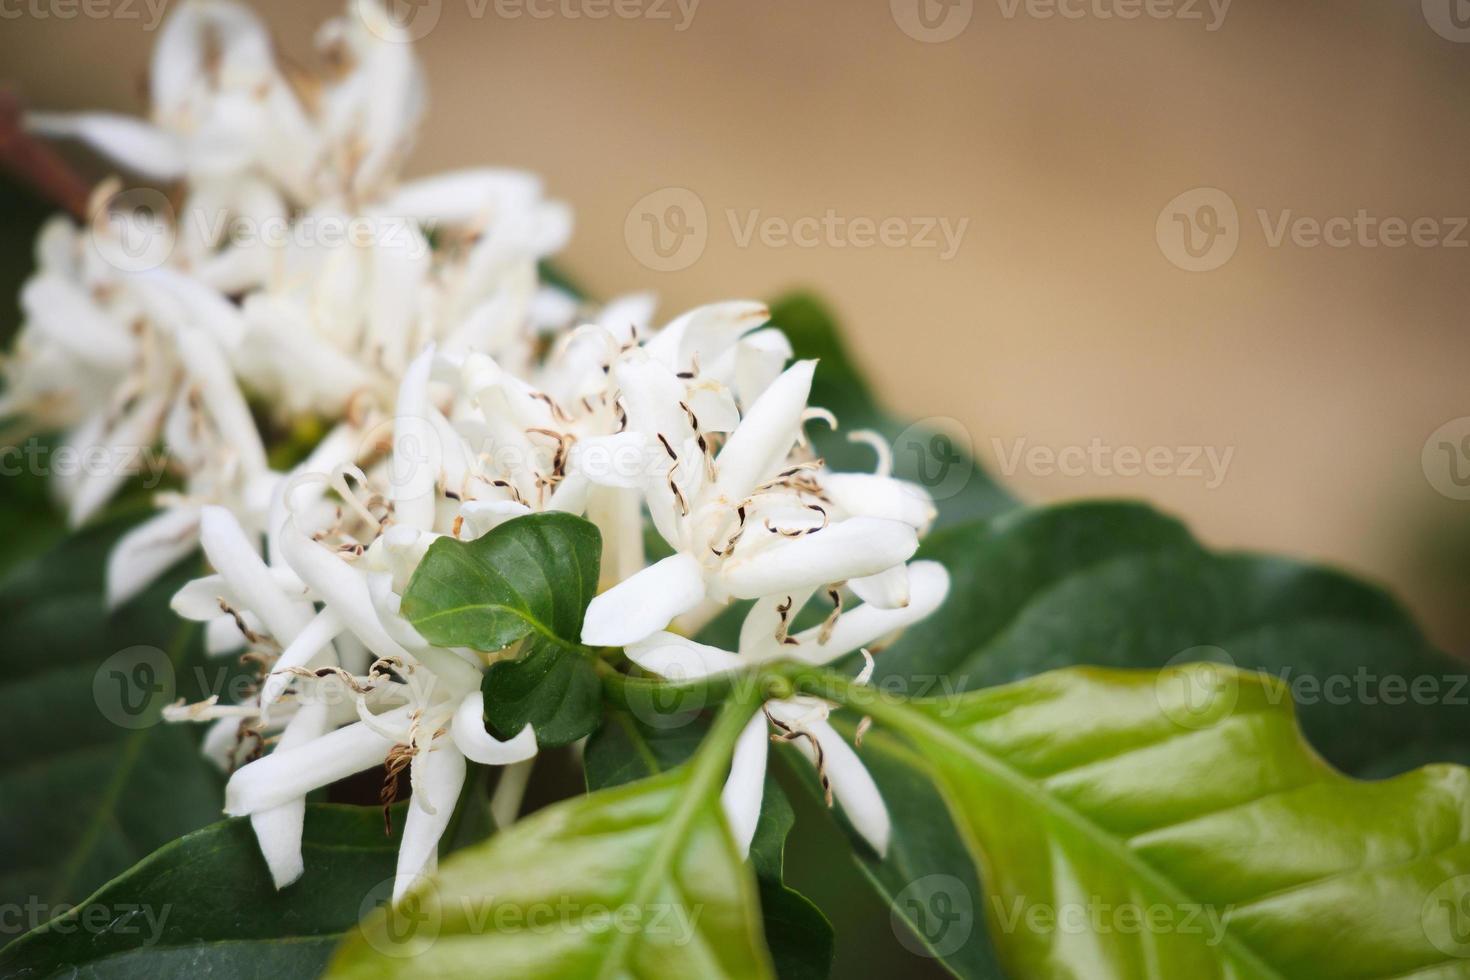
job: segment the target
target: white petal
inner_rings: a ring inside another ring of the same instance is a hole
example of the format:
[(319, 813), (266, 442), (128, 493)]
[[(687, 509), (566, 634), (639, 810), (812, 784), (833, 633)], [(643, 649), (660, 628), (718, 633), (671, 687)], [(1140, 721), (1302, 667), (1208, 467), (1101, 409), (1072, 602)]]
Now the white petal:
[(20, 292), (20, 303), (29, 323), (48, 338), (87, 364), (110, 370), (126, 370), (136, 355), (137, 345), (125, 324), (108, 315), (79, 286), (56, 275), (38, 275), (27, 282)]
[(398, 523), (424, 531), (432, 530), (435, 514), (435, 486), (440, 472), (442, 451), (430, 414), (434, 409), (430, 403), (428, 390), (429, 378), (433, 366), (434, 350), (432, 346), (420, 354), (409, 367), (400, 386), (394, 421), (393, 453), (389, 474), (395, 519)]
[(653, 315), (657, 300), (654, 294), (645, 292), (629, 294), (612, 299), (602, 308), (597, 317), (597, 323), (607, 330), (620, 345), (631, 342), (635, 337), (646, 338), (649, 334)]
[(95, 448), (101, 452), (105, 465), (99, 470), (86, 468), (72, 490), (68, 518), (72, 527), (80, 526), (105, 505), (136, 468), (142, 453), (153, 445), (168, 407), (168, 397), (162, 393), (142, 398), (100, 439)]
[(671, 633), (662, 631), (637, 642), (624, 646), (627, 656), (645, 670), (664, 678), (677, 681), (692, 680), (739, 669), (746, 664), (738, 655)]
[(106, 579), (106, 596), (108, 609), (114, 609), (132, 599), (176, 563), (194, 551), (198, 544), (199, 510), (194, 507), (180, 507), (167, 510), (134, 527), (119, 539), (108, 556)]
[[(808, 721), (805, 727), (821, 745), (825, 772), (835, 797), (855, 830), (870, 844), (880, 857), (886, 856), (891, 833), (891, 820), (876, 784), (856, 753), (826, 721)], [(815, 763), (815, 755), (806, 739), (797, 739), (793, 742)]]
[(465, 696), (454, 716), (451, 734), (460, 751), (471, 760), (481, 764), (502, 766), (531, 759), (537, 752), (537, 744), (532, 726), (528, 724), (511, 740), (503, 742), (492, 737), (485, 728), (483, 694), (478, 690)]
[(737, 347), (734, 386), (741, 404), (751, 406), (781, 373), (786, 363), (794, 354), (792, 346), (784, 333), (778, 329), (769, 328), (754, 332), (742, 338)]
[(776, 474), (787, 458), (799, 434), (802, 414), (805, 410), (816, 361), (806, 360), (795, 363), (776, 379), (749, 409), (716, 458), (717, 486), (732, 500), (743, 500), (760, 482)]
[(918, 548), (917, 534), (912, 527), (901, 522), (872, 518), (854, 518), (834, 523), (815, 533), (780, 541), (742, 555), (738, 550), (723, 570), (723, 580), (730, 594), (738, 598), (752, 598), (795, 591), (800, 588), (843, 581), (875, 574), (909, 559)]
[(849, 516), (878, 517), (903, 521), (921, 531), (931, 524), (936, 514), (932, 498), (924, 488), (918, 484), (889, 477), (862, 473), (823, 473), (820, 479), (821, 485), (831, 499)]
[(222, 439), (239, 461), (242, 468), (242, 480), (248, 480), (268, 470), (266, 456), (260, 436), (243, 395), (217, 341), (201, 331), (187, 327), (178, 331), (175, 337), (180, 354)]
[(805, 607), (815, 591), (815, 586), (785, 594), (768, 596), (757, 599), (742, 623), (738, 644), (738, 649), (742, 656), (764, 658), (781, 655), (784, 647), (776, 639), (782, 620), (782, 607), (786, 608), (785, 619), (788, 626)]
[[(244, 648), (247, 643), (247, 638), (241, 631), (237, 622), (233, 616), (226, 614), (220, 614), (206, 622), (205, 635), (205, 648), (207, 656), (216, 657), (236, 653)], [(241, 617), (250, 629), (257, 632), (264, 632), (264, 626), (248, 612), (241, 612)]]
[(231, 512), (222, 507), (210, 506), (203, 509), (201, 520), (201, 542), (211, 563), (229, 585), (244, 607), (257, 615), (278, 643), (289, 644), (313, 617), (310, 606), (283, 591)]
[[(242, 816), (277, 806), (346, 777), (381, 764), (395, 743), (361, 721), (327, 733), (299, 747), (276, 751), (237, 770), (226, 786), (224, 811), (230, 816)], [(402, 726), (408, 722), (411, 708), (405, 705), (378, 717), (379, 724)]]
[(676, 554), (653, 564), (593, 599), (586, 612), (581, 638), (584, 643), (596, 646), (622, 646), (644, 638), (668, 625), (676, 616), (693, 608), (705, 597), (702, 569), (696, 560), (686, 555)]
[[(244, 601), (221, 575), (215, 574), (197, 578), (185, 583), (171, 599), (170, 608), (181, 617), (195, 621), (209, 621), (221, 615), (219, 601), (222, 597), (232, 608), (245, 612)], [(285, 568), (274, 568), (270, 570), (274, 583), (294, 600), (305, 600), (307, 596), (304, 586), (292, 571)]]
[(293, 679), (291, 670), (305, 667), (330, 644), (332, 640), (343, 628), (340, 620), (331, 608), (324, 608), (289, 642), (273, 666), (261, 689), (260, 700), (263, 721), (267, 716), (267, 711), (279, 698)]
[(397, 657), (406, 661), (414, 659), (381, 625), (365, 576), (323, 546), (310, 539), (290, 520), (281, 528), (280, 543), (289, 565), (325, 603), (332, 608), (351, 632), (379, 657)]
[(758, 824), (763, 795), (769, 745), (766, 716), (758, 710), (742, 731), (735, 745), (730, 772), (721, 794), (721, 802), (731, 834), (742, 857), (747, 857)]
[(948, 593), (949, 577), (945, 568), (937, 562), (921, 561), (908, 566), (911, 595), (909, 605), (887, 610), (868, 603), (841, 614), (825, 644), (818, 643), (822, 628), (814, 627), (796, 635), (797, 645), (783, 648), (787, 655), (814, 664), (823, 664), (926, 618), (942, 603)]
[(589, 437), (578, 441), (568, 455), (568, 470), (583, 476), (598, 486), (640, 490), (647, 482), (651, 472), (657, 471), (661, 476), (668, 468), (668, 459), (663, 449), (641, 432), (627, 431), (610, 435)]
[(438, 844), (451, 818), (466, 775), (466, 759), (450, 740), (439, 739), (421, 753), (420, 780), (415, 784), (414, 797), (426, 793), (436, 804), (432, 814), (419, 806), (409, 806), (398, 856), (393, 901), (398, 901), (404, 892), (422, 876), (431, 872), (431, 862), (437, 851)]
[[(298, 879), (305, 870), (301, 846), (306, 801), (304, 796), (273, 808), (251, 814), (251, 823), (276, 888), (280, 889)], [(286, 751), (305, 744), (321, 736), (328, 725), (328, 709), (326, 705), (302, 705), (283, 732), (276, 751)]]
[(767, 322), (770, 314), (765, 304), (754, 301), (737, 300), (705, 305), (684, 313), (671, 322), (644, 346), (650, 353), (675, 371), (691, 370), (695, 362), (707, 366), (738, 340), (741, 335)]
[(871, 576), (855, 578), (848, 581), (849, 588), (865, 603), (884, 609), (897, 609), (908, 605), (910, 600), (910, 590), (907, 566), (900, 564)]
[(185, 157), (181, 142), (172, 134), (149, 123), (122, 115), (95, 112), (70, 114), (48, 113), (28, 113), (25, 118), (26, 127), (33, 132), (52, 138), (74, 138), (84, 141), (121, 166), (142, 176), (159, 181), (174, 180), (184, 175)]

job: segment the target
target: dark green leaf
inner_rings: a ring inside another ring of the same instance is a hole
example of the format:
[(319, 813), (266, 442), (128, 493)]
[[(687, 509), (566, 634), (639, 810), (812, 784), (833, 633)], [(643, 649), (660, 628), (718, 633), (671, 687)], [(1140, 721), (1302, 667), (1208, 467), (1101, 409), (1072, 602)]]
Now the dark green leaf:
[(565, 745), (589, 734), (596, 729), (601, 719), (601, 685), (590, 658), (580, 650), (538, 636), (528, 640), (518, 659), (494, 663), (482, 678), (487, 731), (501, 740), (512, 739), (528, 723), (533, 725), (539, 746), (548, 747)]
[(402, 600), (401, 612), (428, 641), (441, 646), (463, 646), (485, 651), (497, 651), (534, 632), (574, 644), (579, 641), (583, 614), (597, 587), (601, 549), (600, 535), (591, 523), (565, 513), (541, 513), (510, 520), (470, 543), (441, 537), (429, 549), (412, 578)]
[(1016, 512), (987, 523), (937, 532), (923, 546), (922, 555), (943, 562), (952, 574), (951, 595), (938, 613), (914, 627), (878, 658), (874, 685), (911, 695), (938, 695), (1003, 683), (1074, 664), (1157, 668), (1176, 661), (1211, 660), (1264, 671), (1288, 681), (1301, 708), (1302, 724), (1313, 745), (1337, 766), (1357, 776), (1386, 775), (1429, 760), (1470, 760), (1470, 692), (1465, 665), (1432, 649), (1400, 606), (1381, 591), (1339, 573), (1284, 559), (1210, 552), (1195, 542), (1182, 525), (1139, 504), (1084, 503)]
[(247, 819), (227, 820), (194, 832), (158, 850), (66, 914), (25, 935), (0, 952), (0, 975), (17, 980), (81, 976), (101, 980), (161, 980), (165, 978), (232, 977), (309, 978), (317, 976), (343, 934), (391, 893), (398, 840), (384, 835), (381, 811), (373, 808), (309, 805), (303, 833), (304, 877), (278, 893), (274, 888)]
[(0, 904), (75, 902), (164, 843), (219, 818), (222, 779), (199, 754), (195, 730), (158, 722), (162, 706), (176, 697), (195, 699), (209, 693), (228, 693), (229, 669), (203, 665), (193, 628), (181, 624), (168, 607), (168, 597), (188, 576), (188, 568), (178, 568), (135, 600), (109, 615), (103, 606), (102, 583), (106, 554), (129, 522), (113, 521), (66, 539), (49, 552), (12, 570), (0, 587), (0, 622), (5, 623), (4, 657), (6, 668), (0, 691)]

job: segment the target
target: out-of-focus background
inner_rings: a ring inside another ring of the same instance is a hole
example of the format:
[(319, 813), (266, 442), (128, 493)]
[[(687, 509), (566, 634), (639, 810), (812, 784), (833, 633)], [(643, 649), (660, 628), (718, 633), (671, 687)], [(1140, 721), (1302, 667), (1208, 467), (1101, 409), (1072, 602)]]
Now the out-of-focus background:
[[(433, 99), (411, 173), (493, 162), (535, 170), (578, 213), (577, 233), (561, 264), (595, 296), (653, 288), (669, 315), (698, 302), (809, 287), (831, 301), (883, 395), (905, 416), (957, 419), (986, 466), (1023, 497), (1041, 502), (1090, 495), (1143, 497), (1184, 516), (1209, 544), (1322, 559), (1391, 585), (1445, 648), (1470, 655), (1470, 500), (1470, 275), (1470, 3), (1459, 0), (488, 0), (418, 0), (396, 8), (420, 36)], [(160, 0), (0, 0), (0, 72), (34, 107), (145, 111), (142, 91)], [(310, 28), (342, 8), (340, 0), (285, 0), (261, 5), (289, 56), (311, 61)]]
[[(1470, 654), (1470, 502), (1449, 498), (1470, 471), (1455, 428), (1430, 448), (1430, 476), (1420, 451), (1440, 426), (1470, 414), (1470, 228), (1470, 5), (1461, 0), (465, 0), (394, 0), (420, 39), (433, 99), (413, 172), (492, 162), (535, 169), (577, 211), (578, 229), (564, 263), (595, 295), (655, 288), (668, 314), (702, 301), (810, 286), (833, 302), (883, 393), (904, 414), (959, 419), (986, 464), (1027, 499), (1103, 495), (1143, 496), (1185, 516), (1210, 544), (1285, 552), (1330, 561), (1391, 584), (1447, 648)], [(161, 0), (6, 0), (0, 4), (0, 71), (35, 107), (138, 110)], [(262, 3), (287, 53), (308, 62), (312, 27), (342, 8), (340, 0)], [(1129, 461), (1157, 447), (1151, 473)]]

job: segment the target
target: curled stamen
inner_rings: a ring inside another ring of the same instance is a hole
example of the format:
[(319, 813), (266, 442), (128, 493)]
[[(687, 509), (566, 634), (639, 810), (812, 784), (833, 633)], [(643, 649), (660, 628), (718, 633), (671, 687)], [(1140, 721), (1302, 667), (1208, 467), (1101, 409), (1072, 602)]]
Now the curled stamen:
[(858, 723), (854, 736), (854, 746), (861, 749), (864, 736), (872, 726), (873, 720), (871, 716), (863, 716)]
[(874, 475), (885, 477), (891, 476), (893, 465), (892, 449), (888, 441), (878, 432), (868, 429), (850, 431), (847, 436), (850, 442), (868, 445), (873, 449), (877, 457), (877, 461), (874, 470)]
[(820, 742), (810, 732), (800, 728), (795, 728), (775, 718), (767, 710), (766, 715), (769, 721), (779, 730), (779, 734), (771, 738), (775, 741), (792, 742), (799, 738), (805, 738), (811, 746), (819, 780), (822, 787), (826, 804), (829, 808), (833, 806), (833, 793), (830, 781), (825, 769), (825, 754)]
[(778, 604), (776, 609), (779, 619), (775, 635), (775, 639), (778, 644), (788, 644), (795, 645), (798, 641), (788, 636), (789, 618), (794, 601), (793, 597), (788, 595), (783, 603)]
[(385, 836), (392, 836), (391, 806), (397, 799), (400, 779), (403, 771), (409, 767), (417, 750), (410, 744), (396, 744), (389, 750), (385, 763), (386, 770), (383, 784), (379, 794), (383, 815)]
[(842, 601), (841, 594), (836, 587), (829, 587), (827, 593), (833, 604), (834, 608), (824, 622), (819, 632), (818, 639), (818, 645), (825, 645), (830, 639), (842, 611)]
[(678, 457), (667, 438), (662, 433), (658, 433), (657, 438), (665, 450), (670, 459), (676, 462), (678, 461)]

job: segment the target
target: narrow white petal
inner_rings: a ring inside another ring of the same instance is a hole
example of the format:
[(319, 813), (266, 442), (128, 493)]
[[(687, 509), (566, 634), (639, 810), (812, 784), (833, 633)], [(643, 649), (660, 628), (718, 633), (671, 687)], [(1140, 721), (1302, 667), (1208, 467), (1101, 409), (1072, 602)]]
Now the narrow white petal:
[(624, 646), (627, 656), (645, 670), (664, 678), (677, 681), (692, 680), (739, 669), (746, 664), (738, 655), (672, 633), (660, 631), (642, 640)]
[(735, 555), (723, 570), (724, 582), (730, 594), (738, 598), (752, 598), (789, 592), (805, 587), (843, 581), (875, 574), (909, 559), (918, 548), (916, 530), (903, 522), (873, 518), (852, 518), (834, 523), (815, 533), (773, 543), (761, 549)]
[(435, 486), (441, 466), (441, 447), (429, 414), (434, 411), (429, 399), (428, 386), (435, 351), (431, 346), (420, 354), (409, 367), (400, 386), (394, 421), (393, 454), (390, 470), (391, 497), (394, 503), (395, 518), (398, 523), (424, 531), (432, 530), (435, 513)]
[[(194, 621), (209, 621), (221, 615), (219, 600), (223, 598), (231, 607), (244, 612), (244, 601), (221, 575), (215, 574), (193, 579), (181, 587), (171, 599), (170, 608), (181, 617)], [(294, 600), (306, 600), (307, 596), (304, 586), (292, 571), (285, 568), (271, 568), (271, 576), (276, 585)]]
[(919, 484), (894, 478), (864, 473), (823, 473), (820, 479), (823, 489), (847, 516), (876, 517), (904, 521), (922, 532), (931, 524), (936, 514), (935, 506), (929, 493)]
[(114, 609), (135, 597), (172, 566), (195, 550), (198, 544), (199, 508), (187, 506), (166, 510), (131, 529), (118, 540), (109, 555), (106, 573), (106, 600), (109, 609)]
[(737, 347), (734, 386), (741, 404), (751, 406), (781, 373), (786, 363), (794, 354), (793, 348), (784, 333), (778, 329), (770, 328), (754, 332), (742, 338)]
[(169, 181), (184, 176), (185, 156), (180, 140), (172, 134), (144, 121), (116, 114), (93, 112), (70, 114), (48, 113), (28, 113), (25, 118), (25, 126), (31, 131), (51, 138), (74, 138), (87, 143), (125, 169), (154, 180)]
[(341, 621), (332, 609), (324, 608), (289, 642), (274, 664), (261, 689), (260, 700), (263, 720), (269, 707), (277, 701), (293, 679), (290, 670), (305, 667), (324, 650), (329, 646), (332, 640), (343, 628)]
[(747, 856), (758, 824), (763, 795), (769, 745), (766, 716), (758, 710), (742, 731), (736, 743), (732, 758), (731, 770), (721, 794), (721, 804), (733, 838), (742, 857)]
[(175, 339), (186, 368), (194, 381), (207, 410), (223, 442), (239, 461), (242, 471), (242, 480), (248, 480), (268, 470), (265, 450), (249, 408), (218, 341), (203, 332), (193, 328), (184, 328), (176, 332)]
[(404, 892), (422, 876), (431, 872), (431, 860), (437, 852), (437, 846), (450, 820), (465, 779), (467, 768), (465, 758), (450, 740), (439, 739), (418, 754), (421, 759), (419, 782), (415, 784), (415, 797), (425, 792), (436, 804), (432, 814), (419, 806), (409, 806), (398, 856), (393, 901), (398, 901)]
[(676, 371), (688, 370), (697, 362), (707, 366), (738, 340), (741, 335), (769, 321), (770, 314), (765, 304), (754, 301), (736, 300), (705, 305), (686, 312), (672, 321), (645, 346), (651, 354)]
[(806, 360), (795, 363), (774, 381), (749, 409), (716, 458), (717, 486), (732, 500), (742, 500), (762, 481), (774, 475), (788, 456), (799, 434), (802, 414), (806, 407), (816, 361)]
[[(359, 722), (327, 733), (296, 748), (276, 751), (237, 770), (226, 786), (224, 811), (230, 816), (241, 816), (278, 806), (311, 791), (382, 763), (395, 742)], [(383, 725), (404, 726), (408, 721), (411, 707), (404, 706), (378, 717)]]
[[(886, 856), (891, 833), (891, 820), (876, 784), (856, 753), (826, 721), (812, 721), (805, 726), (821, 745), (825, 772), (835, 797), (853, 828), (870, 844), (880, 857)], [(814, 754), (805, 739), (798, 739), (794, 742), (814, 761)]]
[(28, 322), (47, 338), (87, 364), (109, 370), (127, 370), (136, 356), (137, 344), (126, 324), (104, 312), (80, 286), (57, 275), (44, 274), (33, 277), (22, 288), (19, 300)]
[[(304, 796), (267, 810), (251, 814), (251, 824), (277, 890), (300, 878), (305, 869), (301, 846), (306, 802)], [(286, 751), (305, 744), (321, 736), (328, 726), (328, 710), (326, 705), (303, 705), (292, 718), (283, 732), (276, 751)]]
[(325, 603), (332, 608), (351, 632), (379, 657), (399, 657), (406, 661), (414, 659), (382, 626), (366, 580), (362, 574), (323, 546), (308, 537), (289, 519), (281, 529), (280, 543), (289, 565)]
[(706, 596), (702, 570), (697, 560), (686, 555), (676, 554), (653, 564), (593, 599), (587, 609), (582, 632), (582, 642), (596, 646), (622, 646), (644, 638), (668, 625), (677, 615), (695, 607)]
[(465, 696), (455, 714), (452, 724), (452, 737), (461, 752), (471, 760), (481, 764), (501, 766), (521, 762), (534, 757), (537, 752), (537, 744), (533, 728), (528, 724), (511, 740), (503, 742), (492, 737), (485, 728), (483, 694), (478, 690)]
[(742, 623), (738, 644), (738, 650), (742, 656), (763, 659), (783, 654), (783, 645), (776, 640), (783, 617), (781, 610), (786, 608), (785, 619), (787, 626), (804, 609), (815, 591), (815, 586), (788, 593), (766, 596), (756, 600)]
[(908, 566), (911, 597), (909, 604), (902, 608), (884, 609), (868, 603), (841, 615), (825, 644), (819, 643), (820, 627), (809, 629), (796, 636), (799, 644), (785, 648), (789, 655), (813, 664), (826, 663), (926, 618), (942, 603), (948, 593), (949, 577), (945, 568), (936, 561), (919, 561)]
[(83, 474), (73, 488), (68, 513), (69, 524), (73, 527), (80, 526), (93, 516), (111, 499), (118, 489), (136, 469), (143, 453), (153, 446), (168, 406), (166, 394), (155, 394), (141, 398), (93, 447), (82, 446), (84, 453), (89, 449), (102, 453), (103, 466), (99, 469), (83, 468)]
[(849, 588), (865, 603), (884, 609), (897, 609), (908, 605), (910, 598), (910, 590), (907, 566), (900, 564), (871, 576), (855, 578), (848, 581)]
[(312, 613), (309, 605), (293, 598), (281, 589), (233, 514), (222, 507), (210, 506), (203, 509), (201, 520), (201, 542), (211, 563), (230, 586), (243, 605), (258, 616), (277, 643), (289, 644), (310, 621)]

